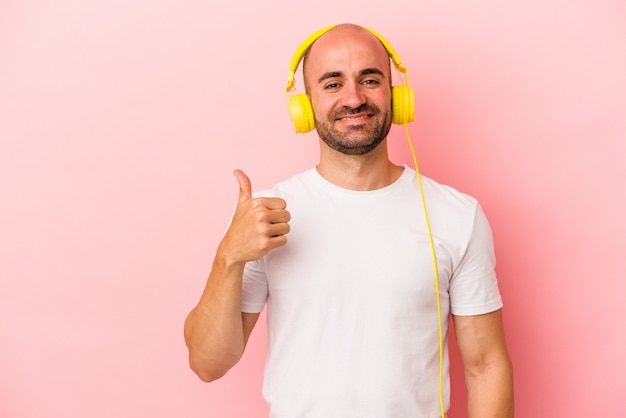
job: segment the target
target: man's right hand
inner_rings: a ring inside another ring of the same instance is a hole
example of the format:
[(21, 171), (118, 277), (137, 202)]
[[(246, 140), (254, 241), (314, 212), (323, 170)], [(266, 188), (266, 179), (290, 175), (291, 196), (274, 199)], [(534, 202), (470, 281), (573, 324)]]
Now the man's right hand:
[(234, 174), (238, 181), (240, 190), (236, 209), (231, 223), (220, 245), (219, 251), (229, 260), (234, 263), (243, 263), (259, 259), (273, 249), (283, 246), (287, 243), (286, 235), (290, 229), (289, 222), (290, 214), (286, 209), (286, 202), (281, 198), (262, 197), (252, 198), (252, 189), (250, 180), (242, 170), (235, 170)]

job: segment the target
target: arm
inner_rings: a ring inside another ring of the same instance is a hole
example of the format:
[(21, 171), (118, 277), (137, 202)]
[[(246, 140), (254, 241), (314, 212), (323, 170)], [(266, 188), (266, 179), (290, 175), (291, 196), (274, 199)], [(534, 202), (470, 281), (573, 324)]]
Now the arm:
[(513, 376), (511, 362), (506, 348), (502, 323), (502, 314), (499, 310), (488, 314), (472, 316), (454, 316), (454, 325), (459, 349), (464, 369), (465, 379), (468, 395), (468, 418), (512, 418), (514, 414)]
[(239, 361), (259, 314), (247, 314), (241, 312), (241, 288), (243, 268), (228, 267), (218, 253), (215, 260), (204, 291), (197, 305), (189, 314), (184, 325), (184, 334), (189, 353), (189, 363), (191, 368), (203, 381), (208, 382), (220, 378)]
[(246, 262), (258, 259), (273, 249), (287, 244), (285, 234), (289, 232), (289, 214), (285, 209), (286, 204), (282, 198), (252, 198), (250, 181), (244, 173), (238, 170), (235, 173), (240, 185), (239, 199), (231, 224), (218, 248), (206, 286), (198, 304), (190, 313), (185, 321), (184, 330), (185, 341), (188, 347), (190, 367), (204, 381), (211, 381), (221, 377), (238, 362), (242, 355), (246, 344), (259, 315), (259, 313), (241, 313), (242, 283), (243, 272)]

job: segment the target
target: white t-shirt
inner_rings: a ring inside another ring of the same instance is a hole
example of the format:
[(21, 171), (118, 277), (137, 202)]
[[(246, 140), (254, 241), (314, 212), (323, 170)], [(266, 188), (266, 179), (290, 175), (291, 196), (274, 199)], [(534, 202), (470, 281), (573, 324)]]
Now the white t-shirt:
[[(268, 342), (263, 392), (273, 418), (380, 418), (439, 417), (439, 340), (433, 262), (416, 172), (406, 167), (401, 177), (391, 185), (374, 191), (353, 191), (340, 188), (323, 179), (314, 168), (290, 179), (259, 195), (284, 197), (291, 216), (288, 244), (245, 266), (242, 312), (260, 312), (267, 302)], [(491, 231), (482, 210), (475, 199), (423, 177), (422, 181), (436, 248), (444, 335), (448, 335), (449, 313), (466, 316), (491, 312), (503, 306), (494, 271), (495, 261)], [(444, 341), (444, 400), (447, 410), (449, 401), (447, 337)]]

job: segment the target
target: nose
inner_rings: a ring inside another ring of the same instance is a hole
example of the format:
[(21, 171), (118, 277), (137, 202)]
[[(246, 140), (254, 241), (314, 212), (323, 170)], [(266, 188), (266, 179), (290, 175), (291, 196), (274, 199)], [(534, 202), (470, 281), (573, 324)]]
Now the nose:
[(345, 83), (342, 93), (342, 98), (341, 103), (343, 106), (355, 109), (357, 108), (366, 102), (366, 97), (362, 90), (363, 87), (357, 82), (351, 82), (346, 84)]

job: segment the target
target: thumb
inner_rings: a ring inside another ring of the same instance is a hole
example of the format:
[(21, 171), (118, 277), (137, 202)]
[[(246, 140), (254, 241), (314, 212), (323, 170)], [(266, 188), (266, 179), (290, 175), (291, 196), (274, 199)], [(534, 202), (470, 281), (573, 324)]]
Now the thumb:
[(239, 202), (252, 199), (252, 191), (250, 179), (248, 177), (242, 170), (236, 169), (234, 172), (235, 177), (236, 177), (239, 184)]

